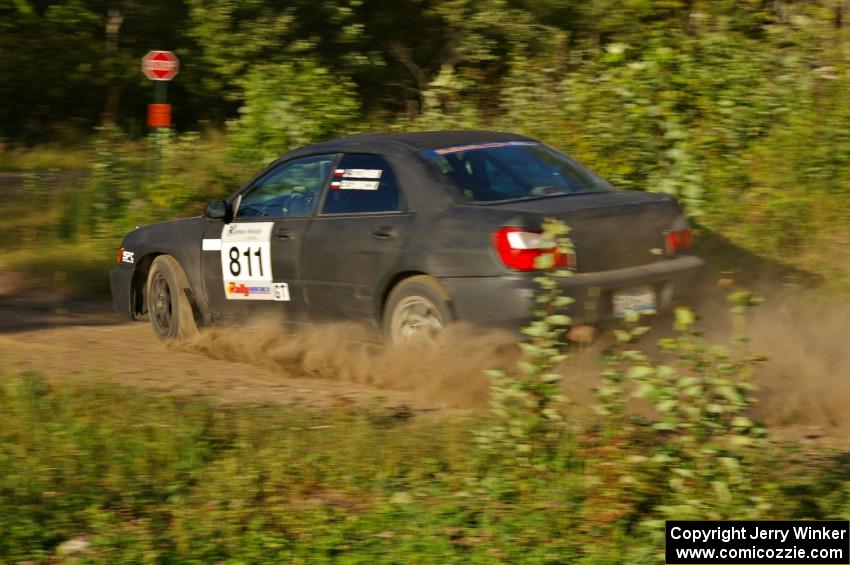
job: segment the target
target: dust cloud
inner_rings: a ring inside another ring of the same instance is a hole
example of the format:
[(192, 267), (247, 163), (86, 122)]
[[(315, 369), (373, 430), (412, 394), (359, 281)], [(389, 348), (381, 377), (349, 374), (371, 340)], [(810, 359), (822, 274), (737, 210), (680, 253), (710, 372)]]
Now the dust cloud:
[[(462, 325), (449, 328), (435, 345), (390, 346), (382, 344), (373, 330), (354, 323), (335, 323), (286, 329), (279, 319), (266, 318), (240, 327), (208, 329), (191, 341), (171, 344), (170, 348), (199, 353), (215, 359), (245, 362), (273, 371), (284, 378), (317, 378), (362, 384), (379, 389), (407, 392), (438, 407), (480, 409), (487, 407), (489, 382), (486, 369), (511, 369), (520, 356), (513, 336), (505, 332), (489, 331)], [(752, 311), (747, 332), (752, 339), (749, 350), (768, 359), (757, 367), (758, 400), (754, 415), (773, 429), (797, 430), (794, 435), (820, 435), (850, 428), (850, 306), (821, 292), (802, 294), (781, 289), (761, 293), (766, 302)], [(591, 345), (573, 345), (571, 359), (558, 369), (564, 376), (565, 390), (580, 414), (594, 402), (592, 389), (599, 381), (602, 351), (613, 341), (608, 330)], [(700, 303), (701, 320), (697, 329), (704, 329), (709, 343), (728, 344), (731, 332), (730, 317), (723, 299)], [(656, 358), (651, 337), (640, 345)], [(658, 323), (669, 325), (669, 318)]]
[(771, 427), (850, 428), (850, 316), (850, 306), (840, 297), (811, 292), (800, 294), (782, 290), (764, 293), (765, 303), (756, 309), (749, 324), (749, 334), (753, 337), (751, 350), (768, 358), (757, 374), (759, 389), (758, 416)]
[(486, 369), (503, 368), (511, 365), (518, 355), (515, 339), (508, 333), (474, 328), (461, 325), (447, 329), (435, 344), (394, 346), (383, 344), (375, 331), (356, 323), (332, 323), (300, 326), (293, 330), (276, 318), (262, 318), (238, 327), (208, 329), (192, 340), (170, 343), (171, 348), (203, 354), (214, 359), (245, 362), (271, 370), (285, 378), (321, 378), (368, 385), (377, 389), (404, 391), (442, 407), (479, 408), (487, 405), (489, 381), (485, 373)]
[[(764, 302), (749, 311), (744, 334), (751, 339), (746, 348), (753, 354), (766, 357), (766, 361), (758, 364), (755, 373), (757, 403), (754, 408), (754, 416), (773, 431), (783, 430), (783, 435), (798, 437), (845, 434), (850, 428), (850, 306), (844, 296), (829, 293), (823, 288), (805, 288), (795, 285), (761, 281), (749, 286)], [(732, 288), (717, 288), (705, 292), (695, 309), (701, 316), (696, 329), (703, 330), (709, 343), (730, 346), (733, 331), (728, 303), (724, 297)]]

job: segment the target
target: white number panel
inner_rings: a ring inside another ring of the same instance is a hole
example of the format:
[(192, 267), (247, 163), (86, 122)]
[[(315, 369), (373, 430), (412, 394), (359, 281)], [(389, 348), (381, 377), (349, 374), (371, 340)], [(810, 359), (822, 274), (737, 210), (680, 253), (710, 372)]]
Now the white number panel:
[(223, 227), (221, 242), (221, 264), (225, 295), (228, 300), (275, 300), (280, 293), (274, 291), (270, 251), (270, 236), (274, 224), (270, 222), (232, 223)]

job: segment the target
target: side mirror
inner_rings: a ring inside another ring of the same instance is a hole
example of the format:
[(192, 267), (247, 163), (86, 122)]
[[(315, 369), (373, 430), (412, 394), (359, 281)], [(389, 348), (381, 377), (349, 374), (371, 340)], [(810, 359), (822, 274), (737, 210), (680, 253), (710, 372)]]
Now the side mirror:
[(223, 200), (216, 200), (206, 204), (204, 211), (204, 216), (213, 219), (226, 219), (228, 216), (229, 209), (227, 202)]

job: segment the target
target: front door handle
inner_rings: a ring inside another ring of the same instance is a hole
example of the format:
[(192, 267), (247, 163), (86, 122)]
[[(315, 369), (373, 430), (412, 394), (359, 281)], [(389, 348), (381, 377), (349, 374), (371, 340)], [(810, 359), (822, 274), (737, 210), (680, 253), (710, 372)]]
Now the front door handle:
[(389, 239), (395, 236), (395, 229), (389, 226), (378, 226), (373, 229), (372, 233), (374, 238), (379, 239)]
[(295, 238), (294, 233), (290, 229), (281, 227), (275, 229), (273, 234), (275, 239), (282, 240), (291, 240)]

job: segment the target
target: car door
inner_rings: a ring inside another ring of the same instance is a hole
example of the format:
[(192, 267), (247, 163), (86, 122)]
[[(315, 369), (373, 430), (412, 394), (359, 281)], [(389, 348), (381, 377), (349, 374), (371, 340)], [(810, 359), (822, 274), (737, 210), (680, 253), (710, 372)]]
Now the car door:
[(208, 226), (204, 236), (202, 265), (206, 291), (211, 306), (218, 317), (243, 318), (260, 313), (274, 312), (281, 313), (288, 319), (298, 319), (304, 312), (304, 294), (300, 279), (300, 259), (303, 236), (338, 155), (324, 154), (294, 159), (280, 164), (270, 170), (237, 196), (233, 202), (233, 218), (229, 223), (213, 222)]
[(335, 166), (333, 176), (322, 200), (321, 209), (307, 227), (302, 252), (302, 275), (307, 306), (312, 316), (323, 318), (370, 318), (374, 313), (374, 305), (382, 283), (399, 264), (412, 224), (412, 214), (406, 210), (402, 191), (393, 169), (384, 157), (371, 154), (345, 154)]

